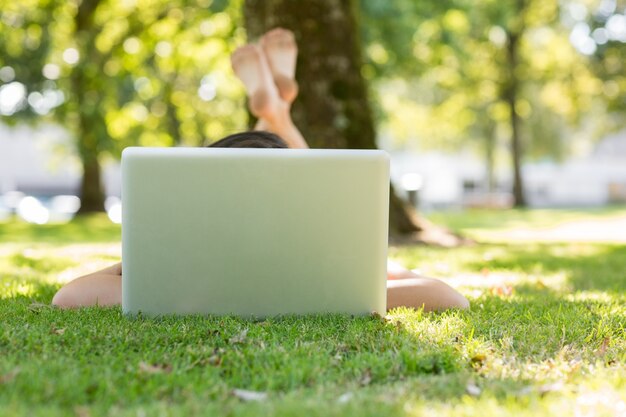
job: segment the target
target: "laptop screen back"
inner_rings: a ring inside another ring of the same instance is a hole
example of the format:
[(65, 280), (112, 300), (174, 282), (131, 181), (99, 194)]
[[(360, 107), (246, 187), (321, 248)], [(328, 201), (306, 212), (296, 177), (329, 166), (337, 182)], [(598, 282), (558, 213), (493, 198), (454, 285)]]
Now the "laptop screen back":
[(367, 314), (372, 311), (385, 312), (386, 302), (385, 283), (388, 215), (389, 161), (386, 152), (370, 150), (219, 149), (214, 148), (127, 148), (123, 154), (123, 310), (128, 313), (161, 314), (231, 314), (247, 316), (263, 316), (284, 314), (331, 313)]

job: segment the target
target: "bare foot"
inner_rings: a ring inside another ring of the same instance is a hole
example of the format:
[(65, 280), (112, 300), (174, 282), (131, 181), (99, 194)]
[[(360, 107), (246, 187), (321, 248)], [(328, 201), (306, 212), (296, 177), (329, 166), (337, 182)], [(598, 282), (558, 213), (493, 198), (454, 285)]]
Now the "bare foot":
[(258, 118), (263, 119), (272, 120), (281, 106), (281, 101), (268, 64), (266, 59), (260, 47), (251, 43), (237, 49), (231, 57), (231, 62), (234, 72), (243, 83), (250, 99), (249, 103), (251, 112)]
[(295, 72), (297, 52), (297, 46), (292, 32), (282, 28), (275, 28), (264, 34), (260, 41), (261, 46), (266, 56), (275, 83), (282, 99), (288, 103), (292, 103), (298, 94), (298, 86), (295, 80)]

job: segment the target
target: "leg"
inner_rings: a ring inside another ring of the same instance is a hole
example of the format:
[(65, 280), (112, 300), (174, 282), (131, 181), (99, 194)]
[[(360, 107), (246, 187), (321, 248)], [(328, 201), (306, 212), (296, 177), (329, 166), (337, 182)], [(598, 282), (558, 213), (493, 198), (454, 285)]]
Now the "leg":
[(291, 119), (290, 112), (290, 105), (297, 95), (297, 85), (294, 80), (295, 64), (297, 49), (292, 33), (283, 29), (276, 29), (267, 33), (262, 40), (263, 47), (249, 44), (237, 49), (231, 58), (233, 69), (246, 88), (252, 113), (260, 119), (254, 129), (270, 131), (285, 140), (290, 148), (308, 148), (306, 141)]
[(439, 280), (421, 276), (407, 269), (398, 263), (390, 260), (387, 261), (387, 298), (388, 310), (400, 306), (419, 308), (424, 307), (424, 311), (441, 310), (452, 308), (468, 308), (469, 304), (468, 300), (454, 289), (443, 282)]
[(70, 308), (92, 306), (111, 306), (121, 304), (121, 264), (117, 264), (110, 267), (96, 272), (73, 280), (61, 288), (53, 297), (52, 304), (61, 308)]
[(290, 104), (295, 100), (298, 92), (298, 86), (295, 80), (295, 74), (297, 51), (297, 47), (293, 33), (291, 31), (281, 28), (276, 28), (264, 34), (260, 41), (261, 46), (267, 59), (275, 83), (282, 99)]
[(435, 279), (422, 277), (411, 278), (392, 280), (387, 280), (387, 310), (402, 306), (406, 307), (419, 308), (423, 307), (425, 311), (438, 311), (453, 308), (465, 309), (469, 307), (469, 302), (465, 297), (443, 282)]
[(249, 99), (251, 112), (256, 116), (267, 120), (271, 119), (275, 113), (274, 108), (281, 106), (281, 101), (276, 87), (273, 81), (270, 69), (265, 56), (259, 46), (250, 44), (239, 48), (235, 51), (231, 57), (231, 61), (234, 72), (243, 83), (246, 89)]

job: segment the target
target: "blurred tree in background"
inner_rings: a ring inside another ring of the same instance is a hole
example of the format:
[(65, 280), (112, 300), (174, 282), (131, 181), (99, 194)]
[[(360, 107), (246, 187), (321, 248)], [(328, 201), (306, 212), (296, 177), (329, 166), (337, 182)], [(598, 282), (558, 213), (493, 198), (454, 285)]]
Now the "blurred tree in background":
[[(457, 149), (473, 146), (484, 152), (489, 184), (493, 187), (494, 158), (499, 144), (507, 143), (513, 170), (513, 191), (516, 205), (525, 205), (521, 167), (522, 160), (530, 158), (562, 159), (571, 149), (571, 142), (577, 131), (584, 130), (587, 138), (605, 133), (610, 120), (613, 128), (623, 127), (624, 95), (624, 74), (621, 56), (626, 38), (620, 41), (616, 35), (597, 51), (588, 44), (597, 45), (583, 19), (592, 19), (600, 29), (600, 38), (611, 19), (624, 22), (624, 5), (617, 6), (613, 0), (589, 1), (585, 5), (576, 1), (538, 0), (447, 0), (431, 2), (361, 0), (364, 17), (363, 31), (367, 44), (367, 65), (363, 73), (375, 84), (383, 117), (383, 131), (398, 141), (419, 142), (422, 148)], [(626, 24), (621, 23), (618, 29), (626, 33)], [(596, 65), (590, 65), (590, 54)]]
[(236, 2), (142, 0), (121, 2), (104, 0), (63, 1), (59, 0), (31, 0), (16, 2), (3, 0), (1, 4), (0, 35), (0, 78), (4, 83), (0, 96), (5, 95), (0, 110), (4, 122), (54, 120), (72, 132), (84, 171), (81, 189), (81, 212), (103, 211), (103, 192), (101, 182), (100, 161), (107, 153), (117, 158), (124, 147), (131, 145), (156, 146), (180, 144), (199, 145), (245, 127), (245, 110), (236, 103), (243, 91), (238, 83), (226, 81), (230, 70), (229, 54), (243, 39), (243, 33), (237, 26), (241, 6)]
[(579, 45), (579, 50), (590, 57), (593, 73), (597, 75), (602, 82), (600, 86), (600, 94), (603, 99), (603, 110), (611, 115), (608, 128), (611, 129), (624, 127), (623, 114), (626, 109), (626, 0), (587, 1), (570, 5), (567, 24), (572, 28), (571, 36)]

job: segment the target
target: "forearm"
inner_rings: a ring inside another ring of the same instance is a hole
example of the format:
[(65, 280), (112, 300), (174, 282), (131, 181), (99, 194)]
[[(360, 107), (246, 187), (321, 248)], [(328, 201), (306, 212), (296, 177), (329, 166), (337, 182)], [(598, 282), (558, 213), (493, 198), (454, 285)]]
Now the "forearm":
[(96, 272), (75, 279), (64, 286), (56, 293), (52, 301), (53, 305), (63, 308), (70, 308), (92, 306), (96, 305), (103, 306), (117, 305), (121, 303), (121, 262), (112, 266)]

